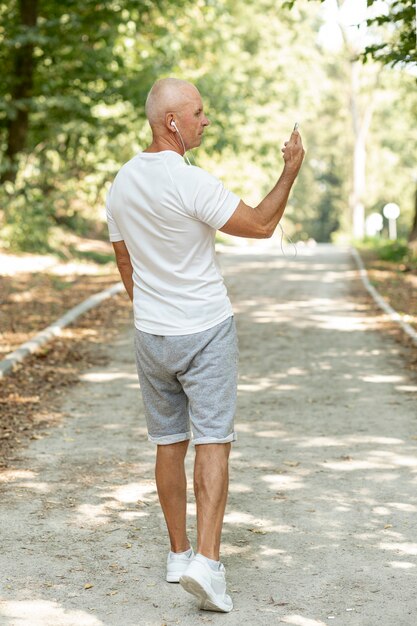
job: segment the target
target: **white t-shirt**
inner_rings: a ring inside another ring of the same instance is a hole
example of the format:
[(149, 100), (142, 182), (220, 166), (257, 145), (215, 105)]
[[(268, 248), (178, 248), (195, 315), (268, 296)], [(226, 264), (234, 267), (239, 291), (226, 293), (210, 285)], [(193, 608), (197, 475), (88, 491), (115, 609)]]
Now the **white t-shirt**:
[(186, 165), (181, 155), (170, 150), (153, 153), (140, 153), (124, 165), (118, 173), (108, 194), (106, 205), (110, 242), (124, 241), (129, 252), (133, 269), (134, 295), (134, 317), (136, 329), (159, 335), (178, 335), (195, 333), (210, 328), (231, 316), (233, 312), (215, 255), (215, 232), (225, 224), (234, 212), (240, 200), (238, 196), (224, 188), (220, 180), (198, 167)]

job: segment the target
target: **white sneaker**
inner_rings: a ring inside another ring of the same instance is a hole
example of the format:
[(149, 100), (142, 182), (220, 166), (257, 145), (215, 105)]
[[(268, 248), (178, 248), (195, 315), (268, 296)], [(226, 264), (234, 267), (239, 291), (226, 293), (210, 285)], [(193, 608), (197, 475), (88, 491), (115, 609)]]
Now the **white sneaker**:
[(185, 573), (181, 576), (179, 581), (184, 590), (192, 594), (198, 598), (199, 602), (199, 608), (205, 610), (224, 612), (230, 612), (233, 608), (233, 603), (231, 597), (226, 594), (226, 586), (225, 569), (222, 563), (218, 571), (214, 571), (207, 562), (202, 554), (197, 554), (189, 565)]
[(178, 554), (170, 552), (167, 558), (167, 567), (166, 578), (167, 582), (173, 582), (178, 583), (181, 576), (185, 571), (194, 557), (194, 552), (191, 547), (191, 556), (187, 556), (184, 554)]

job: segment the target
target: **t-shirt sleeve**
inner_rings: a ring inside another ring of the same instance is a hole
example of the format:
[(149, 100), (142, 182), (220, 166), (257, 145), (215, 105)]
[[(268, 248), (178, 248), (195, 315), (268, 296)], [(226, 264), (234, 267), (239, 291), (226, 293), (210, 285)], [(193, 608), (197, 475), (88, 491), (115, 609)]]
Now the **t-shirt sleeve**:
[(214, 229), (220, 229), (227, 222), (234, 212), (240, 201), (240, 197), (226, 189), (219, 179), (199, 168), (195, 168), (195, 175), (198, 181), (195, 189), (193, 207), (194, 214), (196, 218), (206, 223)]
[(107, 195), (106, 202), (106, 215), (108, 227), (109, 235), (109, 239), (111, 242), (115, 242), (124, 240), (124, 238), (121, 234), (115, 220), (114, 220), (111, 209), (111, 188)]

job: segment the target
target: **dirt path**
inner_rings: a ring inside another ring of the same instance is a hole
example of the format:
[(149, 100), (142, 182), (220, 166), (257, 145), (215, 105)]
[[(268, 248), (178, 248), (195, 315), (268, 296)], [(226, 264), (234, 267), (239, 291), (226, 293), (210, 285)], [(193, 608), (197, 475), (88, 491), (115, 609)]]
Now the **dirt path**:
[[(349, 252), (324, 245), (299, 252), (297, 259), (286, 259), (272, 249), (242, 249), (220, 256), (236, 315), (241, 357), (237, 428), (239, 440), (232, 450), (230, 492), (223, 534), (223, 558), (236, 608), (229, 616), (198, 611), (190, 595), (163, 580), (167, 545), (166, 533), (153, 482), (154, 447), (147, 441), (131, 346), (132, 330), (127, 327), (109, 348), (110, 365), (88, 370), (64, 402), (68, 419), (22, 453), (22, 459), (2, 477), (0, 515), (2, 534), (0, 624), (6, 626), (193, 626), (204, 622), (255, 625), (291, 624), (295, 626), (413, 626), (417, 612), (417, 445), (416, 376), (407, 369), (404, 347), (373, 329), (376, 321), (351, 295), (358, 283)], [(195, 511), (190, 480), (189, 526), (191, 538), (195, 546)], [(191, 480), (193, 449), (189, 451), (186, 469)]]

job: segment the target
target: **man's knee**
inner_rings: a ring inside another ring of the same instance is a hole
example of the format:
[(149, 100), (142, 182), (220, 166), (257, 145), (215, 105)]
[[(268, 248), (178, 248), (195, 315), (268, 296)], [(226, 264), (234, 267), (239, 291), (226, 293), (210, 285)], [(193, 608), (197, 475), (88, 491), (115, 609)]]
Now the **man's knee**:
[(187, 451), (189, 443), (189, 439), (177, 442), (168, 444), (157, 444), (157, 456), (162, 457), (166, 459), (170, 458), (171, 459), (184, 457)]
[(219, 463), (228, 461), (231, 449), (231, 441), (226, 443), (209, 443), (203, 444), (203, 443), (195, 445), (196, 454), (196, 458), (200, 461), (206, 461), (209, 463)]

